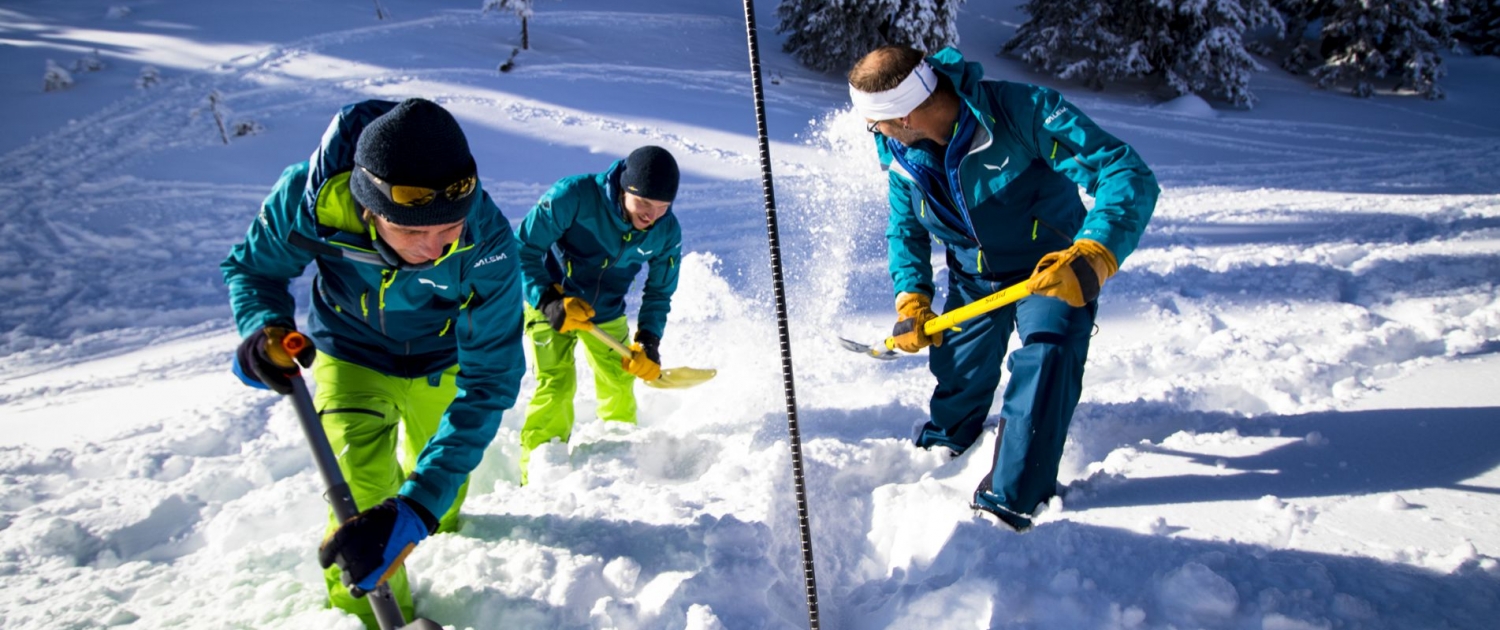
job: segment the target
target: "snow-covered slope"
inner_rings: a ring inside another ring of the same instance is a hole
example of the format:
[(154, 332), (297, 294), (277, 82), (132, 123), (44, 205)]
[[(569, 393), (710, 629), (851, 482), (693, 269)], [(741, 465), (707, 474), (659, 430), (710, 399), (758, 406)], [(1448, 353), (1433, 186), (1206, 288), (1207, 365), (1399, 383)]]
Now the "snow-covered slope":
[[(688, 254), (663, 349), (665, 364), (719, 368), (718, 379), (692, 391), (641, 390), (641, 427), (617, 433), (592, 420), (593, 391), (583, 386), (573, 444), (538, 451), (528, 487), (516, 485), (520, 413), (512, 410), (474, 479), (461, 532), (428, 539), (410, 559), (420, 613), (456, 628), (797, 628), (807, 624), (740, 3), (541, 0), (515, 70), (496, 72), (520, 37), (514, 18), (478, 12), (478, 2), (381, 0), (394, 17), (380, 22), (368, 0), (230, 3), (12, 0), (0, 14), (0, 357), (0, 628), (359, 628), (357, 620), (326, 609), (313, 551), (326, 518), (317, 478), (288, 404), (239, 385), (226, 369), (236, 341), (217, 267), (284, 165), (306, 157), (337, 107), (362, 98), (425, 95), (452, 109), (467, 129), (486, 186), (513, 220), (556, 178), (599, 169), (641, 144), (662, 144), (678, 155), (687, 177), (677, 206)], [(1500, 611), (1500, 470), (1500, 286), (1500, 128), (1487, 112), (1500, 94), (1496, 58), (1452, 58), (1447, 102), (1384, 95), (1367, 101), (1313, 90), (1303, 79), (1271, 71), (1257, 77), (1255, 111), (1058, 86), (1105, 127), (1134, 144), (1159, 173), (1165, 193), (1142, 246), (1107, 289), (1064, 464), (1065, 493), (1024, 537), (974, 519), (965, 504), (987, 467), (995, 434), (955, 461), (908, 446), (933, 384), (921, 356), (883, 364), (840, 350), (834, 336), (879, 339), (891, 324), (882, 178), (839, 78), (805, 71), (778, 51), (773, 0), (757, 2), (798, 387), (823, 625), (836, 628), (1489, 628)], [(995, 77), (1046, 82), (1013, 61), (992, 56), (1020, 18), (1009, 0), (971, 0), (964, 9), (963, 48)], [(61, 92), (40, 92), (46, 58), (66, 66), (96, 48), (107, 65)], [(222, 142), (206, 97), (216, 90), (235, 121), (254, 121), (260, 132)], [(144, 91), (133, 85), (143, 63), (160, 67), (164, 82)]]

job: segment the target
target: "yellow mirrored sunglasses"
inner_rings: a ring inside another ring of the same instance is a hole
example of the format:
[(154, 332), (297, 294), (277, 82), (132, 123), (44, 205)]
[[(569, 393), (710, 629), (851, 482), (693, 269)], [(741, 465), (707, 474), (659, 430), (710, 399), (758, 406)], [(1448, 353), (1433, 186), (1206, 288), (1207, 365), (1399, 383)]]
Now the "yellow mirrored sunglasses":
[(449, 201), (458, 201), (471, 195), (477, 187), (477, 175), (470, 175), (451, 184), (441, 190), (416, 186), (390, 184), (363, 167), (357, 167), (389, 200), (399, 205), (409, 207), (420, 207), (432, 203), (440, 193)]

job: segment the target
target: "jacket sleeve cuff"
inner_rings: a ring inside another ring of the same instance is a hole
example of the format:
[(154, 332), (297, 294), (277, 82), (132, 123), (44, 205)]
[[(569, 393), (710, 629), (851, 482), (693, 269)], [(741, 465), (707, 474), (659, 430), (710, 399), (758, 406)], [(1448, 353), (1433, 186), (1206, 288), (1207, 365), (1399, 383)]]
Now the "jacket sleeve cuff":
[[(425, 515), (423, 520), (427, 523), (427, 517), (433, 518), (429, 524), (437, 523), (437, 518), (432, 515), (447, 513), (447, 507), (451, 504), (451, 498), (446, 502), (439, 496), (426, 490), (414, 479), (408, 478), (398, 493), (399, 497), (412, 506), (419, 515)], [(437, 526), (433, 525), (428, 531), (435, 531)], [(438, 507), (444, 508), (439, 511)]]
[(435, 533), (439, 526), (439, 521), (428, 509), (414, 499), (402, 495), (398, 495), (397, 500), (401, 501), (407, 505), (422, 521), (429, 535)]

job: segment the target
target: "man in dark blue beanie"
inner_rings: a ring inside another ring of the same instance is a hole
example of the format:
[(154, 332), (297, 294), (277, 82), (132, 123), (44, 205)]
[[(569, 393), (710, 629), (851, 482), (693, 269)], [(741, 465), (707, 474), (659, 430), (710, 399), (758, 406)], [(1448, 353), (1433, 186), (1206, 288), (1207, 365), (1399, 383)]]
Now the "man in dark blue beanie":
[(661, 147), (648, 145), (635, 150), (626, 158), (621, 175), (621, 187), (624, 191), (642, 198), (669, 203), (675, 200), (679, 179), (679, 171), (675, 160), (671, 154)]
[[(347, 106), (336, 116), (311, 159), (287, 168), (242, 242), (221, 265), (242, 337), (233, 368), (247, 384), (288, 394), (300, 367), (310, 367), (316, 384), (314, 403), (357, 506), (368, 509), (344, 524), (330, 519), (329, 534), (319, 552), (332, 605), (358, 615), (370, 629), (379, 628), (369, 604), (345, 587), (346, 583), (368, 593), (385, 581), (409, 620), (413, 613), (410, 590), (402, 562), (406, 552), (431, 533), (455, 531), (468, 479), (500, 425), (502, 413), (514, 405), (524, 370), (518, 252), (511, 225), (479, 185), (474, 161), (462, 130), (451, 114), (432, 101), (412, 99), (399, 103), (371, 100)], [(295, 302), (287, 287), (309, 264), (316, 264), (307, 330), (314, 345), (292, 358), (280, 342), (295, 329)]]
[[(574, 346), (581, 340), (594, 373), (598, 400), (597, 413), (602, 420), (631, 424), (636, 422), (635, 378), (651, 381), (661, 377), (659, 349), (678, 276), (682, 237), (676, 216), (670, 212), (679, 184), (679, 168), (670, 153), (661, 147), (645, 145), (600, 173), (574, 176), (559, 181), (542, 196), (518, 229), (527, 333), (536, 363), (538, 387), (529, 405), (521, 435), (523, 484), (529, 480), (530, 451), (555, 439), (568, 441), (574, 422), (573, 396), (576, 389)], [(631, 358), (618, 359), (596, 333), (603, 333), (623, 343), (630, 337), (624, 297), (643, 266), (648, 267)]]
[(466, 194), (474, 190), (476, 167), (463, 131), (450, 113), (435, 103), (422, 99), (409, 99), (373, 121), (360, 133), (354, 156), (355, 172), (350, 181), (350, 190), (361, 206), (390, 223), (405, 226), (428, 226), (450, 224), (463, 220), (477, 203), (479, 196)]

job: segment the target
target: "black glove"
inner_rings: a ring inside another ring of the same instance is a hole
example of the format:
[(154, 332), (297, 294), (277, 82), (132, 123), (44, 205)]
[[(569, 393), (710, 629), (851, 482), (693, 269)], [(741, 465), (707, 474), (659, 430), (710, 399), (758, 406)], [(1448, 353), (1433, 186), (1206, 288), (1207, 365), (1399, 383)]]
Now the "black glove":
[(283, 338), (295, 330), (277, 326), (267, 326), (254, 332), (243, 340), (237, 350), (235, 371), (246, 384), (269, 389), (286, 396), (292, 392), (291, 379), (298, 377), (298, 363), (303, 367), (310, 367), (316, 355), (316, 350), (310, 339), (305, 338), (307, 343), (293, 358), (282, 345)]
[(345, 522), (322, 542), (319, 549), (319, 563), (325, 569), (337, 563), (342, 571), (342, 578), (352, 594), (359, 597), (379, 587), (400, 567), (405, 558), (416, 545), (437, 529), (438, 521), (421, 505), (404, 497), (397, 496), (361, 513)]
[(654, 363), (660, 365), (659, 347), (661, 340), (654, 334), (640, 329), (636, 334), (634, 338), (649, 359)]

